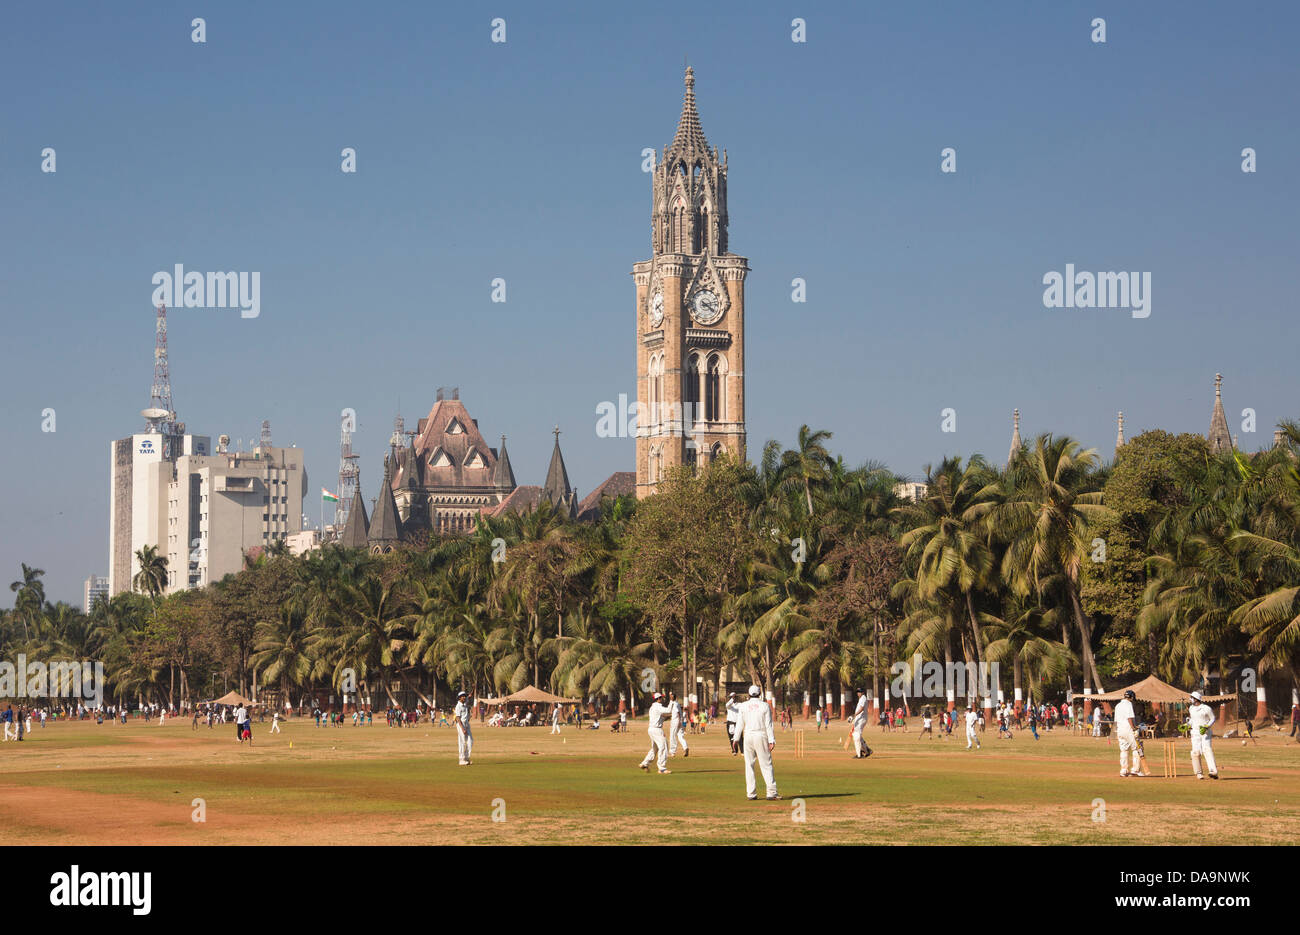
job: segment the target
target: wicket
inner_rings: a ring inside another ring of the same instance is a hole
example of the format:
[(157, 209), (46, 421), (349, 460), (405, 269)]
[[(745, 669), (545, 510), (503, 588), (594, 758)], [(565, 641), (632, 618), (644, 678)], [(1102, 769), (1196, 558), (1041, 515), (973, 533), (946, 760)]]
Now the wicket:
[(1163, 740), (1164, 778), (1177, 778), (1178, 774), (1177, 767), (1177, 750), (1176, 741), (1171, 739)]
[(799, 729), (794, 731), (794, 758), (799, 759), (804, 759), (804, 730)]

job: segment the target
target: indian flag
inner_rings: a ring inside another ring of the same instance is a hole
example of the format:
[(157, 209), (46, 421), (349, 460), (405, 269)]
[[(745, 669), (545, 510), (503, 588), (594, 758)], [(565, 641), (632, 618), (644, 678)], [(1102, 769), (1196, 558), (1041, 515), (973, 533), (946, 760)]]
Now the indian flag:
[(323, 501), (335, 502), (339, 502), (339, 497), (333, 494), (323, 487), (321, 493)]

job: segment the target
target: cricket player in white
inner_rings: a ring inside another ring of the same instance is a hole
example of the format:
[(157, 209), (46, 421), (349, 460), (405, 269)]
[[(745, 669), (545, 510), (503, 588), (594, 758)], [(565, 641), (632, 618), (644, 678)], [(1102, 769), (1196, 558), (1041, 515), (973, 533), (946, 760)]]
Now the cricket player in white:
[(747, 797), (752, 800), (757, 798), (754, 765), (756, 759), (766, 784), (766, 798), (770, 800), (780, 799), (774, 777), (771, 753), (775, 745), (771, 708), (761, 697), (761, 689), (753, 684), (749, 690), (749, 700), (738, 707), (735, 738), (744, 751)]
[(553, 728), (551, 734), (561, 734), (561, 729), (560, 725), (561, 721), (561, 709), (558, 703), (554, 707), (552, 717)]
[(863, 732), (868, 722), (868, 699), (865, 691), (860, 690), (858, 700), (853, 717), (851, 735), (855, 750), (854, 758), (864, 758), (870, 755), (870, 748), (863, 743)]
[[(1130, 690), (1125, 692), (1123, 699), (1115, 705), (1113, 713), (1116, 735), (1118, 740), (1121, 771), (1119, 775), (1138, 777), (1142, 776), (1136, 727), (1136, 719), (1133, 703), (1136, 694)], [(1130, 757), (1132, 762), (1130, 770)]]
[(977, 727), (980, 716), (973, 705), (968, 707), (965, 717), (967, 747), (968, 751), (973, 746), (979, 750), (981, 747), (977, 732)]
[(457, 702), (454, 709), (454, 721), (457, 730), (459, 765), (470, 765), (471, 761), (473, 742), (470, 720), (470, 709), (467, 702), (467, 693), (461, 690), (457, 697)]
[(650, 763), (656, 759), (659, 774), (666, 774), (672, 772), (667, 767), (668, 746), (663, 727), (664, 718), (670, 715), (670, 708), (663, 703), (663, 694), (655, 692), (648, 713), (649, 722), (648, 731), (651, 747), (639, 767), (648, 772)]
[(689, 749), (684, 728), (682, 704), (675, 698), (675, 693), (670, 691), (669, 696), (670, 723), (669, 738), (669, 756), (675, 756), (678, 743), (682, 747), (684, 757), (689, 757)]
[(735, 732), (739, 709), (739, 705), (735, 699), (735, 693), (730, 693), (726, 705), (726, 728), (733, 756), (737, 755), (739, 749)]
[(1200, 692), (1193, 692), (1190, 697), (1193, 703), (1189, 710), (1189, 719), (1191, 743), (1191, 759), (1193, 768), (1198, 780), (1203, 780), (1202, 759), (1208, 769), (1211, 779), (1217, 780), (1219, 776), (1212, 748), (1212, 732), (1215, 716), (1213, 709), (1203, 702)]
[(272, 727), (268, 733), (279, 733), (281, 732), (279, 724), (280, 718), (279, 710), (273, 711), (273, 720)]

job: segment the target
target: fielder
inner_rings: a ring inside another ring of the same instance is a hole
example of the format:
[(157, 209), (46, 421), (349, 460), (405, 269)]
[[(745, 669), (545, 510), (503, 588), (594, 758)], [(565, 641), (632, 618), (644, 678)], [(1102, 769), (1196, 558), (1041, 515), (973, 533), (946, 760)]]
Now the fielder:
[(272, 727), (268, 733), (279, 733), (281, 732), (279, 724), (280, 720), (280, 715), (278, 710), (273, 712), (273, 718)]
[(726, 705), (726, 730), (733, 757), (738, 754), (739, 749), (735, 733), (739, 707), (736, 701), (736, 693), (730, 693)]
[(743, 746), (744, 753), (747, 797), (751, 800), (757, 799), (754, 766), (756, 759), (764, 779), (767, 800), (781, 799), (775, 782), (771, 754), (776, 744), (770, 706), (761, 699), (761, 688), (752, 684), (749, 691), (749, 700), (738, 707), (738, 712), (735, 741)]
[(1213, 709), (1203, 702), (1200, 692), (1192, 692), (1190, 698), (1194, 703), (1189, 710), (1192, 766), (1198, 780), (1203, 780), (1202, 759), (1212, 780), (1217, 780), (1219, 776), (1212, 748), (1212, 727), (1215, 721), (1215, 715)]
[(967, 745), (967, 750), (971, 749), (972, 743), (976, 749), (980, 749), (981, 747), (977, 732), (977, 728), (980, 716), (973, 705), (969, 705), (965, 717), (965, 722)]
[[(1143, 766), (1137, 734), (1136, 719), (1133, 703), (1136, 694), (1131, 690), (1124, 692), (1124, 698), (1115, 705), (1113, 715), (1120, 756), (1120, 777), (1141, 777)], [(1132, 762), (1130, 771), (1130, 758)]]
[(667, 767), (668, 748), (663, 728), (663, 719), (670, 714), (670, 710), (663, 702), (663, 694), (655, 692), (648, 713), (649, 723), (648, 730), (651, 746), (643, 761), (639, 765), (641, 769), (648, 772), (650, 763), (656, 759), (659, 774), (667, 774), (671, 772)]
[(859, 689), (859, 696), (852, 720), (851, 735), (855, 751), (853, 758), (865, 758), (871, 756), (871, 749), (863, 742), (863, 732), (868, 722), (868, 700), (865, 691)]
[(689, 757), (689, 749), (684, 728), (683, 711), (682, 706), (677, 700), (674, 692), (670, 691), (669, 696), (670, 723), (669, 738), (669, 756), (675, 756), (678, 743), (682, 748), (684, 757)]
[(553, 724), (552, 734), (561, 734), (561, 709), (559, 704), (557, 703), (554, 707), (552, 715), (552, 726)]
[(467, 695), (466, 691), (460, 691), (457, 696), (457, 701), (454, 711), (454, 721), (457, 730), (458, 748), (458, 765), (471, 765), (471, 760), (473, 743), (470, 708), (467, 702)]

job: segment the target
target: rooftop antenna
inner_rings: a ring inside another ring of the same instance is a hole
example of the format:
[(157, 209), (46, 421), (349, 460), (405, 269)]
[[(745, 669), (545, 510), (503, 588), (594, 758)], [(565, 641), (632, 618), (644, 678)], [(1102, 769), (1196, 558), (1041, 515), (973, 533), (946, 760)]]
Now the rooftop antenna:
[(178, 435), (183, 432), (183, 426), (176, 421), (176, 415), (173, 407), (168, 363), (166, 309), (164, 304), (159, 304), (156, 308), (155, 364), (150, 406), (140, 412), (146, 421), (146, 432), (163, 436), (163, 459), (171, 461), (179, 454)]
[(351, 505), (359, 485), (359, 456), (352, 451), (351, 420), (349, 415), (345, 414), (341, 422), (340, 445), (340, 460), (338, 494), (339, 498), (335, 511), (335, 525), (340, 535), (347, 521)]

